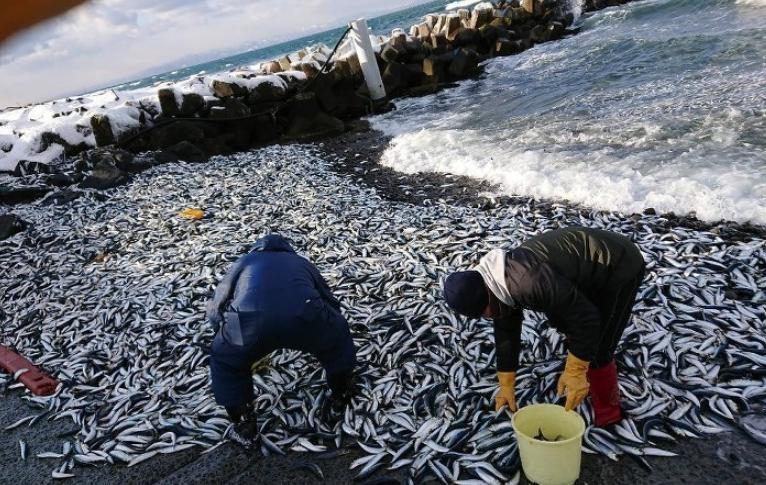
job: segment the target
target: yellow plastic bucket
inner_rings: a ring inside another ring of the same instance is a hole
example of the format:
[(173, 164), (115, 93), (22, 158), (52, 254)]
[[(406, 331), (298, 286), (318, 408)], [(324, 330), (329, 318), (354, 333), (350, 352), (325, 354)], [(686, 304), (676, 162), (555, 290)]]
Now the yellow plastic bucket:
[[(523, 470), (529, 480), (540, 485), (568, 485), (573, 483), (579, 478), (581, 462), (581, 443), (585, 428), (585, 423), (581, 416), (574, 411), (566, 411), (564, 407), (552, 404), (537, 404), (527, 406), (515, 413), (512, 419), (512, 424), (516, 434)], [(547, 439), (553, 440), (560, 436), (559, 441), (542, 441), (534, 438), (541, 431)]]

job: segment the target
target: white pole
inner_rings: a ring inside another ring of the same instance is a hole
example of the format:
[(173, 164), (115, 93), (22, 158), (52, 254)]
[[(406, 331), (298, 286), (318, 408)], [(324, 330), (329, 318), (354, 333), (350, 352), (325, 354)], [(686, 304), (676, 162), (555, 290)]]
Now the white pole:
[(373, 101), (384, 99), (386, 95), (380, 72), (372, 46), (370, 39), (370, 33), (366, 19), (362, 18), (350, 23), (352, 29), (350, 36), (358, 57), (367, 86)]

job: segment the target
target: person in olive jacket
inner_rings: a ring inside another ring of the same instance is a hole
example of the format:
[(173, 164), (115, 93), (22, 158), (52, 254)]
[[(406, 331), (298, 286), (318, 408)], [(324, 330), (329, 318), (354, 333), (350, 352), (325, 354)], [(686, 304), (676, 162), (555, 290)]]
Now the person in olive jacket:
[(511, 251), (496, 249), (484, 256), (474, 270), (454, 273), (445, 280), (444, 291), (446, 302), (454, 311), (472, 318), (486, 317), (494, 319), (499, 390), (496, 396), (496, 409), (506, 405), (512, 412), (517, 409), (514, 391), (516, 373), (519, 363), (523, 309), (544, 312), (552, 326), (566, 335), (568, 347), (565, 369), (558, 382), (558, 394), (566, 396), (566, 410), (575, 409), (590, 392), (595, 414), (595, 424), (602, 427), (620, 421), (622, 416), (614, 355), (617, 344), (630, 318), (637, 293), (645, 273), (645, 262), (636, 245), (622, 235), (602, 230), (578, 227), (549, 231), (530, 239)]

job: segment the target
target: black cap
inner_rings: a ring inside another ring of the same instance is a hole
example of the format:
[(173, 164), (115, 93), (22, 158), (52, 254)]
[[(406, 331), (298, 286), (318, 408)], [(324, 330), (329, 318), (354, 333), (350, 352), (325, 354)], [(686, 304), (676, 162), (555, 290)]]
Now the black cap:
[(448, 276), (444, 284), (444, 296), (447, 303), (454, 311), (471, 318), (479, 318), (482, 314), (488, 304), (488, 291), (480, 273), (476, 271), (455, 272)]

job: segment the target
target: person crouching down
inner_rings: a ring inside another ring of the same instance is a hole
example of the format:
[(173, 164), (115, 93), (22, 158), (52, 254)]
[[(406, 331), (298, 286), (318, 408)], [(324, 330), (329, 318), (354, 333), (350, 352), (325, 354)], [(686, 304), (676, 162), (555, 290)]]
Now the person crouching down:
[(511, 251), (495, 249), (482, 258), (475, 270), (453, 273), (445, 280), (444, 291), (446, 302), (454, 311), (472, 318), (486, 317), (494, 319), (499, 390), (495, 400), (497, 411), (506, 404), (512, 412), (517, 409), (514, 391), (521, 342), (522, 309), (545, 312), (552, 326), (566, 335), (569, 349), (564, 371), (558, 382), (558, 395), (566, 395), (566, 410), (575, 409), (590, 391), (597, 426), (606, 426), (622, 419), (614, 353), (619, 340), (629, 320), (639, 287), (644, 277), (645, 263), (637, 247), (628, 238), (608, 231), (579, 227), (549, 231), (530, 239)]
[(257, 241), (252, 251), (238, 260), (228, 272), (217, 288), (207, 308), (207, 317), (216, 332), (210, 355), (210, 368), (213, 392), (217, 402), (225, 408), (234, 425), (228, 436), (234, 442), (247, 449), (252, 449), (257, 435), (256, 415), (253, 403), (254, 396), (251, 365), (276, 349), (287, 348), (310, 353), (317, 358), (325, 369), (333, 403), (343, 403), (349, 399), (353, 370), (356, 363), (355, 350), (347, 322), (340, 312), (340, 304), (315, 266), (295, 252), (286, 239), (273, 233)]

